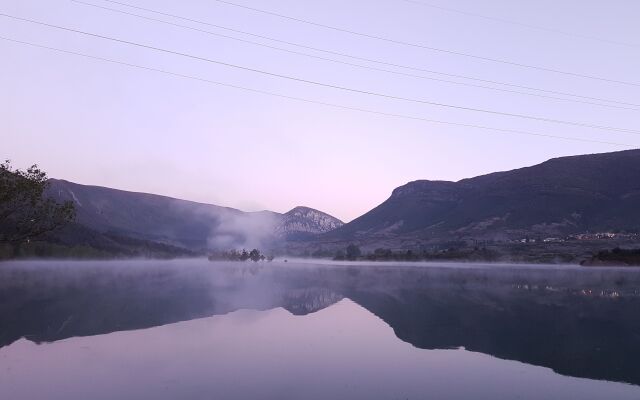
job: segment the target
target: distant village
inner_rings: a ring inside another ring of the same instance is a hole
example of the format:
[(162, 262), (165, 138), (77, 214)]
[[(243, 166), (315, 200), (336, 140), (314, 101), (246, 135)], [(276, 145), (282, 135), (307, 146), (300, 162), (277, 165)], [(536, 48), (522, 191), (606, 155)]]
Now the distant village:
[(560, 243), (570, 241), (583, 241), (608, 240), (640, 240), (640, 234), (634, 233), (624, 233), (602, 232), (596, 233), (582, 233), (569, 235), (563, 238), (559, 237), (549, 237), (542, 239), (531, 238), (527, 237), (510, 241), (512, 243)]

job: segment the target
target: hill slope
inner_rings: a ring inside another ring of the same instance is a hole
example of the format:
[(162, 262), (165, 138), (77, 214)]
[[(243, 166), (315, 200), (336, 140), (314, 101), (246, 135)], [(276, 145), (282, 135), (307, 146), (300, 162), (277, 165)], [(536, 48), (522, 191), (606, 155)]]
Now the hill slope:
[(51, 179), (48, 191), (50, 196), (59, 201), (69, 200), (74, 202), (77, 214), (76, 223), (97, 232), (160, 243), (198, 251), (215, 248), (222, 249), (245, 247), (250, 248), (256, 247), (265, 249), (278, 246), (280, 242), (290, 236), (299, 233), (310, 235), (326, 232), (342, 224), (339, 220), (319, 211), (304, 207), (298, 207), (285, 214), (267, 211), (253, 212), (244, 212), (236, 209), (182, 200), (153, 194), (130, 192), (103, 187), (82, 185), (62, 180)]
[(504, 172), (500, 172), (454, 182), (422, 180), (411, 182), (394, 190), (390, 198), (377, 207), (351, 222), (323, 236), (327, 240), (366, 240), (408, 237), (421, 240), (447, 240), (465, 238), (492, 239), (512, 239), (533, 235), (550, 236), (591, 231), (636, 231), (640, 229), (640, 149), (620, 152), (557, 158), (535, 166)]

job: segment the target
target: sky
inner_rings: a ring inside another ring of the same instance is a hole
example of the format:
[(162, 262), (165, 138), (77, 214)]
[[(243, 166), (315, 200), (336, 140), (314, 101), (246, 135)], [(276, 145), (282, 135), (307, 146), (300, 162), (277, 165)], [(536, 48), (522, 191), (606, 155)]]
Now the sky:
[[(82, 1), (195, 28), (200, 31), (144, 19), (67, 0), (0, 0), (0, 13), (38, 21), (217, 61), (209, 62), (7, 18), (0, 15), (0, 36), (202, 79), (198, 80), (57, 52), (0, 39), (0, 156), (21, 168), (37, 163), (53, 177), (75, 182), (164, 195), (251, 211), (264, 210), (283, 212), (300, 205), (318, 208), (348, 222), (386, 200), (394, 188), (416, 179), (455, 180), (537, 164), (553, 157), (623, 150), (640, 146), (639, 132), (612, 131), (584, 126), (593, 125), (640, 131), (640, 77), (640, 27), (637, 23), (640, 7), (638, 1), (552, 0), (524, 1), (498, 0), (230, 0), (237, 4), (391, 40), (381, 40), (261, 13), (215, 0), (125, 0), (121, 2), (279, 40), (387, 63), (377, 64), (295, 46), (131, 8), (102, 0)], [(335, 105), (420, 118), (400, 118), (290, 99), (201, 81), (212, 81)], [(581, 126), (404, 101), (397, 97), (575, 123)], [(325, 58), (396, 72), (391, 73), (332, 62), (213, 35), (216, 33)], [(426, 70), (585, 96), (578, 98), (430, 73)], [(422, 118), (577, 139), (570, 140), (427, 122)], [(231, 67), (220, 62), (298, 79), (396, 97), (391, 98), (332, 88)], [(545, 95), (554, 99), (436, 81), (425, 77)], [(605, 106), (575, 102), (566, 99), (603, 103), (585, 97), (618, 101)], [(420, 45), (478, 56), (483, 59), (430, 50)], [(625, 83), (576, 76), (586, 75)], [(614, 145), (581, 140), (619, 143)]]

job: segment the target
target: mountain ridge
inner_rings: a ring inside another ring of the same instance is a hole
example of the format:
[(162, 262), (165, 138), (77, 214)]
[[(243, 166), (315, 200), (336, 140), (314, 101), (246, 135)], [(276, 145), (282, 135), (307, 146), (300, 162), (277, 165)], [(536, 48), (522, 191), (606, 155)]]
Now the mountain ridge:
[(115, 189), (99, 186), (78, 184), (65, 180), (49, 179), (48, 195), (58, 201), (71, 201), (75, 203), (78, 224), (101, 233), (107, 233), (142, 240), (155, 242), (196, 251), (205, 251), (213, 248), (222, 249), (242, 247), (277, 247), (279, 241), (300, 234), (308, 236), (326, 232), (334, 226), (339, 226), (342, 222), (326, 213), (306, 207), (297, 207), (284, 214), (266, 210), (262, 211), (246, 212), (233, 208), (179, 199), (169, 196)]
[(362, 241), (408, 237), (426, 242), (438, 240), (457, 240), (465, 238), (484, 239), (514, 239), (530, 236), (561, 235), (589, 231), (634, 231), (640, 228), (640, 208), (635, 206), (640, 197), (640, 150), (628, 150), (618, 152), (554, 158), (537, 165), (462, 179), (456, 182), (446, 181), (415, 180), (394, 189), (388, 199), (370, 211), (339, 228), (321, 236), (325, 240)]
[(415, 180), (394, 189), (386, 200), (368, 212), (346, 224), (331, 215), (306, 206), (297, 206), (283, 214), (270, 211), (244, 212), (233, 208), (178, 199), (166, 196), (77, 184), (63, 180), (50, 180), (49, 195), (60, 201), (72, 200), (77, 206), (77, 223), (101, 233), (201, 252), (213, 249), (254, 248), (299, 254), (332, 251), (353, 242), (368, 248), (384, 247), (402, 249), (466, 242), (512, 242), (530, 238), (559, 238), (584, 232), (640, 232), (640, 153), (640, 149), (616, 152), (553, 158), (537, 165), (486, 174), (457, 181)]

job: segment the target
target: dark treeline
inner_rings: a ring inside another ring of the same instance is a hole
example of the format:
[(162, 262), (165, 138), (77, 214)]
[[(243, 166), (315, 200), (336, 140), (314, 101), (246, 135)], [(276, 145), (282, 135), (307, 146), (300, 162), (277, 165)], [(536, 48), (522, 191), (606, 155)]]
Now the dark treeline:
[(594, 255), (591, 260), (587, 260), (581, 264), (585, 265), (617, 265), (640, 266), (640, 249), (624, 249), (617, 247), (612, 250), (603, 250)]
[(432, 251), (423, 250), (419, 251), (409, 250), (394, 250), (383, 248), (376, 249), (372, 252), (364, 253), (357, 245), (351, 244), (343, 250), (338, 250), (333, 258), (335, 260), (340, 260), (355, 261), (359, 260), (368, 261), (418, 261), (441, 260), (458, 260), (462, 259), (480, 261), (494, 261), (499, 258), (499, 254), (492, 250), (482, 247), (475, 247), (466, 249), (452, 248), (442, 250)]
[(234, 249), (231, 250), (214, 252), (208, 256), (210, 261), (240, 261), (242, 262), (250, 260), (254, 262), (263, 261), (273, 261), (274, 257), (273, 255), (266, 256), (259, 251), (261, 250), (255, 249), (248, 251), (245, 248), (241, 251)]

